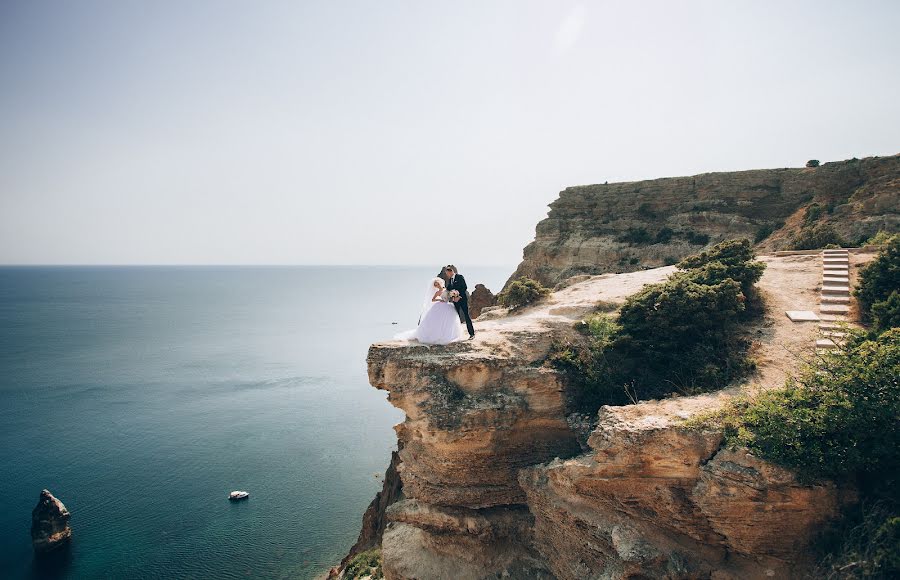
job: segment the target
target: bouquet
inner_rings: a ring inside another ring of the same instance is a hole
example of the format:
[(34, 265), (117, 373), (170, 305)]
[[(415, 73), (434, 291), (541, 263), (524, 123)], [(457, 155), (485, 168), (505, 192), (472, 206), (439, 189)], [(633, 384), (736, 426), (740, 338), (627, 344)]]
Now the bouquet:
[(449, 300), (454, 303), (458, 302), (461, 298), (460, 294), (458, 290), (451, 290), (449, 293)]

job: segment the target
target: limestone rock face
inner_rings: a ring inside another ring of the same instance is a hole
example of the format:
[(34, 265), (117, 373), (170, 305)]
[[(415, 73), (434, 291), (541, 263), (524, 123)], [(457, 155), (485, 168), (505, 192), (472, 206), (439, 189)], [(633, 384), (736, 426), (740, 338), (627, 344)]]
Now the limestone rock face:
[(761, 231), (773, 232), (758, 245), (761, 250), (784, 249), (790, 238), (802, 228), (807, 207), (815, 202), (824, 209), (820, 221), (827, 222), (852, 243), (875, 234), (879, 230), (900, 231), (900, 155), (830, 163), (813, 168), (755, 170), (566, 188), (550, 206), (549, 216), (537, 225), (535, 240), (524, 249), (524, 259), (510, 280), (526, 275), (550, 286), (576, 274), (631, 271), (670, 264), (724, 239), (744, 237), (754, 240)]
[[(815, 530), (830, 521), (854, 495), (831, 484), (801, 485), (789, 472), (738, 450), (723, 449), (721, 433), (687, 429), (683, 420), (714, 409), (744, 389), (743, 384), (719, 393), (603, 408), (595, 420), (572, 412), (563, 377), (544, 363), (554, 343), (585, 339), (574, 328), (588, 313), (617, 306), (648, 283), (662, 282), (675, 268), (667, 268), (573, 279), (542, 301), (512, 313), (499, 309), (476, 321), (476, 339), (437, 347), (394, 341), (371, 345), (367, 359), (370, 384), (388, 392), (388, 401), (405, 412), (406, 420), (396, 427), (399, 451), (394, 464), (403, 486), (399, 501), (385, 502), (385, 491), (366, 514), (366, 538), (375, 538), (380, 525), (383, 568), (387, 579), (586, 578), (698, 578), (737, 579), (802, 577), (805, 554)], [(751, 384), (765, 389), (782, 384), (797, 360), (787, 354), (814, 344), (815, 326), (798, 328), (783, 315), (788, 308), (814, 309), (821, 280), (821, 263), (818, 255), (761, 256), (768, 266), (759, 284), (770, 312), (753, 332), (759, 369)]]
[(588, 441), (594, 452), (566, 461), (557, 461), (523, 470), (519, 479), (528, 495), (528, 504), (535, 517), (535, 543), (557, 578), (625, 578), (635, 574), (657, 578), (747, 578), (792, 577), (807, 564), (805, 551), (817, 529), (837, 516), (841, 508), (855, 496), (831, 484), (801, 485), (791, 473), (746, 453), (720, 448), (722, 434), (683, 428), (671, 402), (652, 402), (632, 407), (602, 408), (599, 425)]
[(481, 314), (482, 309), (497, 305), (497, 300), (494, 294), (482, 284), (476, 284), (474, 290), (471, 294), (468, 300), (470, 316), (473, 320)]
[(31, 534), (33, 546), (35, 553), (40, 555), (52, 552), (67, 545), (71, 538), (72, 532), (69, 524), (70, 514), (62, 502), (45, 489), (41, 493), (38, 503), (32, 512), (32, 521)]
[(551, 580), (553, 577), (540, 557), (531, 547), (533, 517), (525, 506), (511, 506), (474, 510), (436, 506), (406, 499), (393, 505), (387, 511), (391, 522), (383, 537), (382, 550), (383, 566), (386, 579), (436, 579), (529, 578)]

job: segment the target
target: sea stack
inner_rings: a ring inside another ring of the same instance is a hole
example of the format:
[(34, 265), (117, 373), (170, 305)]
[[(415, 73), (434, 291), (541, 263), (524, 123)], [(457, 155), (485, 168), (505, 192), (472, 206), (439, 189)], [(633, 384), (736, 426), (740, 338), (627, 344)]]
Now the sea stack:
[(47, 554), (65, 546), (69, 543), (72, 533), (69, 524), (70, 514), (62, 502), (49, 491), (45, 489), (41, 492), (39, 501), (32, 513), (32, 523), (31, 532), (33, 547), (36, 555)]

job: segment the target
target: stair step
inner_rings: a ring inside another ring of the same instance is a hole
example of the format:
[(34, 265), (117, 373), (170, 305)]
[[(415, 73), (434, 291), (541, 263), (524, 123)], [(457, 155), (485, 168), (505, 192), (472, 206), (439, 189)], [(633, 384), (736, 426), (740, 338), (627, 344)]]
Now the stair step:
[(849, 304), (850, 300), (849, 296), (821, 295), (821, 301), (824, 305), (826, 303), (833, 304)]
[(827, 284), (830, 283), (833, 285), (849, 285), (849, 278), (841, 276), (831, 276), (827, 274), (823, 276), (823, 283)]
[(841, 304), (822, 304), (820, 308), (820, 313), (825, 314), (845, 314), (849, 313), (849, 306)]
[(820, 333), (824, 336), (832, 339), (836, 339), (845, 338), (849, 334), (846, 332), (837, 330), (824, 330)]
[(831, 294), (849, 297), (850, 291), (849, 286), (835, 285), (823, 285), (821, 291), (824, 294)]
[(817, 321), (821, 319), (813, 312), (811, 311), (786, 311), (786, 316), (793, 322), (800, 322)]
[(837, 344), (830, 339), (820, 339), (816, 340), (816, 349), (823, 349), (828, 350), (836, 348)]
[(839, 313), (823, 313), (819, 315), (823, 325), (824, 324), (849, 324), (845, 316)]
[(837, 254), (849, 255), (849, 251), (845, 249), (827, 249), (823, 250), (823, 255)]

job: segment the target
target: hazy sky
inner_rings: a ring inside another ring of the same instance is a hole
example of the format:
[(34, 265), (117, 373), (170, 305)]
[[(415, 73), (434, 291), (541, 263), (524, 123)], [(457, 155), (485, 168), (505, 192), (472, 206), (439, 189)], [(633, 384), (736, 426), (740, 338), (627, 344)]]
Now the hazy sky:
[(331, 264), (515, 264), (558, 191), (571, 185), (765, 167), (802, 166), (808, 158), (831, 160), (900, 153), (900, 1), (758, 1), (660, 2), (476, 1), (87, 1), (0, 0), (0, 263), (298, 263)]

